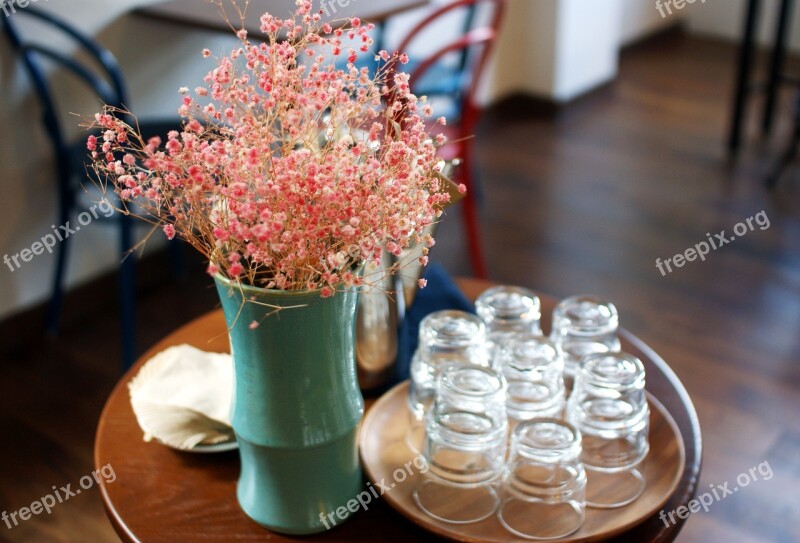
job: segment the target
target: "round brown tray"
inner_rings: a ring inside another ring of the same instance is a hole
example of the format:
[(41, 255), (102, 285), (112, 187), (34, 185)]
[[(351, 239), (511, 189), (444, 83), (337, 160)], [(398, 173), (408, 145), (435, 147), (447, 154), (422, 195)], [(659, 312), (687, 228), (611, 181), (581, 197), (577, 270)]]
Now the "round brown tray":
[[(520, 539), (507, 532), (494, 517), (473, 524), (451, 524), (439, 521), (422, 513), (413, 502), (412, 493), (420, 477), (418, 468), (412, 463), (415, 455), (404, 442), (410, 419), (407, 398), (409, 385), (407, 381), (398, 385), (382, 396), (368, 412), (363, 422), (359, 439), (362, 462), (368, 477), (382, 497), (397, 511), (426, 530), (453, 540), (474, 543), (503, 543), (528, 540)], [(564, 539), (554, 540), (559, 543), (583, 543), (603, 541), (626, 530), (651, 516), (661, 508), (675, 491), (685, 466), (685, 451), (680, 431), (669, 413), (652, 395), (647, 394), (651, 409), (650, 430), (650, 452), (639, 468), (648, 483), (644, 492), (633, 504), (622, 508), (606, 510), (587, 508), (585, 523), (579, 531)]]

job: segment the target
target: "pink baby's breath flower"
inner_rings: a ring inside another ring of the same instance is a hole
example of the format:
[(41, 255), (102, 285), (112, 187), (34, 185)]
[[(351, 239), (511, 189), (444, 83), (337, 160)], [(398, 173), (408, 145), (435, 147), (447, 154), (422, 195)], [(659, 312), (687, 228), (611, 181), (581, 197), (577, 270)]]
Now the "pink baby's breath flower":
[(168, 240), (173, 240), (176, 234), (175, 226), (171, 224), (167, 224), (163, 226), (163, 230)]
[(213, 228), (213, 237), (221, 242), (224, 242), (230, 239), (230, 232), (220, 227)]
[[(251, 43), (245, 31), (237, 31), (238, 46), (220, 58), (192, 94), (184, 87), (179, 110), (184, 120), (182, 129), (144, 143), (135, 130), (110, 108), (95, 117), (94, 127), (102, 137), (102, 155), (97, 138), (86, 140), (99, 175), (107, 178), (123, 200), (130, 200), (172, 240), (178, 233), (208, 258), (207, 273), (255, 286), (285, 290), (318, 289), (322, 297), (334, 296), (339, 288), (375, 282), (375, 276), (366, 281), (353, 272), (366, 261), (380, 263), (385, 250), (400, 257), (414, 242), (425, 245), (418, 263), (425, 265), (434, 239), (421, 233), (439, 217), (450, 197), (435, 174), (439, 168), (436, 148), (447, 141), (443, 135), (429, 133), (424, 119), (433, 115), (432, 107), (412, 94), (408, 75), (398, 71), (399, 65), (408, 62), (408, 56), (380, 51), (376, 57), (384, 61), (376, 75), (355, 66), (358, 52), (368, 52), (373, 41), (367, 32), (374, 27), (354, 17), (337, 29), (321, 21), (310, 0), (297, 0), (295, 17), (283, 20), (264, 13), (258, 43)], [(344, 53), (350, 66), (341, 70), (334, 61)], [(205, 49), (202, 56), (211, 58), (211, 50)]]
[(335, 291), (332, 287), (325, 285), (327, 286), (322, 287), (320, 294), (322, 298), (328, 298), (334, 296), (335, 292)]
[(228, 269), (229, 274), (233, 277), (236, 278), (241, 275), (244, 271), (244, 268), (241, 263), (237, 262), (237, 263), (232, 264)]

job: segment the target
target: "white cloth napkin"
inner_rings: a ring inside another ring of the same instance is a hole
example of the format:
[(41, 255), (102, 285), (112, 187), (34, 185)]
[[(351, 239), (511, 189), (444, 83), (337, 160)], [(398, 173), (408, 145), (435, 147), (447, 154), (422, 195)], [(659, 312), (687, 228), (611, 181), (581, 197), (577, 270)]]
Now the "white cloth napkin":
[(235, 440), (231, 426), (230, 414), (233, 391), (233, 364), (231, 355), (223, 353), (209, 353), (185, 344), (168, 348), (147, 361), (129, 385), (132, 408), (144, 433), (144, 440), (149, 441), (154, 438), (169, 446), (183, 450), (189, 450), (201, 445), (211, 445)]

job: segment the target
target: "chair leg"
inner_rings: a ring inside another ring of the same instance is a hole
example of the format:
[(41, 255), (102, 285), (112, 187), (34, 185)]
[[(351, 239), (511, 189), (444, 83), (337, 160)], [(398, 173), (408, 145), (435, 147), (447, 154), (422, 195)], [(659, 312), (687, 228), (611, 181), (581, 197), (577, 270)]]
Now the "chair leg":
[(796, 134), (793, 138), (791, 142), (782, 155), (774, 169), (769, 175), (766, 180), (766, 185), (768, 189), (772, 189), (776, 187), (781, 177), (788, 167), (794, 160), (797, 154), (800, 136)]
[[(64, 282), (69, 248), (71, 243), (68, 237), (64, 237), (60, 242), (57, 249), (56, 264), (54, 271), (51, 294), (46, 323), (47, 334), (54, 335), (58, 333), (63, 302), (64, 292)], [(74, 196), (69, 187), (71, 179), (66, 160), (62, 158), (62, 154), (57, 154), (58, 198), (58, 211), (59, 225), (66, 225), (69, 220), (70, 212), (74, 203)]]
[(478, 279), (488, 279), (488, 273), (483, 248), (479, 223), (479, 215), (476, 202), (476, 188), (473, 182), (472, 172), (470, 164), (470, 153), (465, 152), (464, 161), (461, 167), (463, 173), (462, 178), (468, 189), (467, 193), (462, 201), (464, 225), (466, 233), (468, 252), (473, 273)]
[(772, 53), (770, 72), (767, 88), (767, 98), (765, 102), (762, 121), (762, 133), (767, 136), (771, 131), (774, 118), (774, 112), (776, 107), (782, 74), (782, 69), (785, 61), (787, 40), (788, 36), (788, 24), (792, 14), (793, 0), (782, 0), (778, 17), (776, 24), (774, 45)]
[(131, 367), (135, 359), (135, 327), (136, 259), (135, 254), (126, 254), (132, 248), (132, 219), (128, 216), (121, 216), (120, 221), (120, 248), (123, 259), (120, 266), (119, 280), (121, 349), (123, 367), (124, 371)]
[(465, 225), (467, 231), (468, 245), (471, 266), (476, 277), (480, 279), (488, 279), (488, 274), (482, 244), (480, 230), (478, 223), (478, 215), (474, 197), (467, 196), (464, 200), (463, 206)]
[(782, 175), (795, 158), (800, 144), (800, 91), (796, 98), (795, 107), (794, 126), (792, 138), (787, 147), (782, 154), (777, 164), (773, 170), (768, 176), (766, 180), (766, 185), (768, 189), (773, 189), (778, 183)]
[[(49, 335), (56, 335), (58, 331), (60, 322), (60, 317), (63, 303), (64, 287), (64, 277), (66, 269), (67, 257), (70, 243), (69, 238), (64, 238), (60, 243), (57, 249), (56, 264), (54, 272), (53, 279), (50, 302), (48, 310), (46, 328)], [(67, 210), (63, 209), (60, 214), (61, 224), (66, 224), (69, 216)]]
[(742, 130), (746, 117), (746, 109), (749, 90), (750, 74), (753, 62), (754, 55), (755, 33), (761, 5), (761, 0), (748, 0), (742, 44), (740, 48), (735, 96), (732, 111), (732, 119), (728, 137), (728, 150), (730, 155), (736, 155), (740, 148), (742, 136)]

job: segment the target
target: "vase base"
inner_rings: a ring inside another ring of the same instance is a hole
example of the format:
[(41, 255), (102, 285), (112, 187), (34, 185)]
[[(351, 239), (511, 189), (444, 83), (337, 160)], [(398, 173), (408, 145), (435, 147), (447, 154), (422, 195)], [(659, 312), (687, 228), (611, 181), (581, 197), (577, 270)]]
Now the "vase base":
[[(323, 532), (334, 527), (351, 516), (352, 512), (347, 510), (347, 503), (354, 500), (363, 489), (363, 485), (357, 446), (357, 427), (336, 440), (318, 446), (306, 448), (279, 448), (256, 445), (237, 435), (242, 463), (242, 469), (237, 488), (237, 497), (242, 510), (253, 520), (271, 531), (291, 535), (305, 535)], [(347, 511), (339, 517), (337, 511)]]

